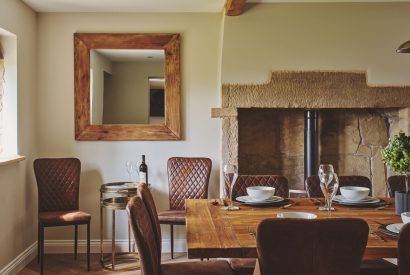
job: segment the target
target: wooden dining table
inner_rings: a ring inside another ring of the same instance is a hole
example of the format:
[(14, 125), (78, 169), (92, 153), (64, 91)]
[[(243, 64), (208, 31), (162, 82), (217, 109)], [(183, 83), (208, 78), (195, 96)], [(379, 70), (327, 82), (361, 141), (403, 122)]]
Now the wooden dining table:
[(378, 232), (379, 226), (383, 224), (400, 223), (402, 219), (394, 213), (394, 199), (388, 198), (383, 200), (390, 204), (387, 208), (382, 209), (350, 207), (339, 205), (334, 205), (336, 211), (319, 211), (317, 203), (313, 200), (306, 198), (291, 198), (293, 205), (285, 209), (277, 207), (257, 207), (235, 203), (240, 209), (236, 211), (225, 211), (221, 199), (196, 199), (186, 200), (186, 219), (187, 241), (188, 258), (257, 258), (255, 231), (259, 222), (268, 218), (275, 218), (278, 212), (307, 212), (316, 214), (318, 219), (329, 218), (362, 218), (368, 223), (370, 230), (364, 258), (368, 259), (387, 258), (397, 257), (397, 239)]

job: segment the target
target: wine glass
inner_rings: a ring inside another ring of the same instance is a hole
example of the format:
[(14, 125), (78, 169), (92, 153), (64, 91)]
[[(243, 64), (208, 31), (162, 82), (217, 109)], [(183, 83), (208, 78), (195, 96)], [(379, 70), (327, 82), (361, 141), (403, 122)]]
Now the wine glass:
[(127, 160), (125, 166), (126, 164), (126, 169), (129, 176), (129, 180), (132, 181), (132, 175), (135, 168), (135, 166), (134, 162)]
[(230, 195), (230, 203), (228, 207), (227, 206), (227, 210), (233, 210), (237, 208), (233, 205), (232, 191), (238, 177), (238, 170), (236, 165), (230, 164), (226, 164), (223, 169), (224, 175), (224, 179), (229, 183)]
[(319, 171), (318, 171), (320, 182), (320, 186), (325, 198), (325, 204), (323, 207), (319, 207), (319, 210), (328, 210), (328, 211), (332, 210), (331, 207), (331, 200), (329, 204), (329, 201), (330, 193), (334, 192), (333, 191), (333, 184), (332, 184), (334, 176), (335, 175), (333, 166), (330, 164), (321, 164), (319, 167)]

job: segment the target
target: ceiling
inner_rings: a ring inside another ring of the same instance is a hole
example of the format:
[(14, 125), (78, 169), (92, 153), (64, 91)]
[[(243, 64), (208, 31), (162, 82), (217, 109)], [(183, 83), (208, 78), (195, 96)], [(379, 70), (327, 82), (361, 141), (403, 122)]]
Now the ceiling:
[[(222, 12), (224, 6), (225, 0), (21, 0), (38, 12)], [(247, 0), (248, 3), (277, 3), (300, 2), (410, 2), (410, 0)]]
[(134, 61), (139, 62), (137, 61), (154, 62), (159, 62), (164, 61), (165, 56), (164, 54), (164, 50), (144, 49), (136, 49), (138, 50), (130, 49), (96, 49), (95, 51), (106, 57), (108, 59), (115, 62), (130, 62)]

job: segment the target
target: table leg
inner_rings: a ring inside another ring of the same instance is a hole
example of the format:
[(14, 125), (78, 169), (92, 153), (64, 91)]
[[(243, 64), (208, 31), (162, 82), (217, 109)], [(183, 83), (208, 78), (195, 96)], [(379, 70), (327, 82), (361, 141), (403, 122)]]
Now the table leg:
[(115, 270), (115, 211), (113, 208), (112, 213), (112, 269)]
[(102, 197), (100, 194), (100, 259), (103, 266), (104, 266), (103, 260), (104, 262), (103, 253), (103, 238), (104, 234), (103, 229), (103, 210), (102, 201)]

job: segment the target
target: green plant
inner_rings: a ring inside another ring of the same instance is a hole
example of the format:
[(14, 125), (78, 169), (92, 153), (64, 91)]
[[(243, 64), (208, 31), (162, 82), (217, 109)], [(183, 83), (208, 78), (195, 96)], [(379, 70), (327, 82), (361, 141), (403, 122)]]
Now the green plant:
[(406, 191), (409, 192), (408, 180), (408, 176), (410, 173), (410, 136), (406, 136), (404, 132), (400, 131), (398, 135), (394, 135), (393, 139), (390, 139), (388, 145), (383, 149), (382, 153), (383, 157), (383, 161), (395, 172), (402, 174), (406, 176)]

